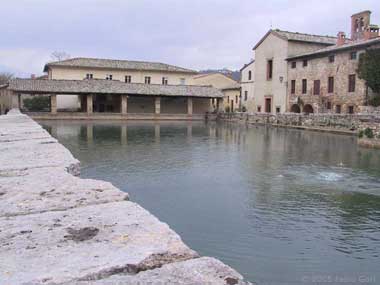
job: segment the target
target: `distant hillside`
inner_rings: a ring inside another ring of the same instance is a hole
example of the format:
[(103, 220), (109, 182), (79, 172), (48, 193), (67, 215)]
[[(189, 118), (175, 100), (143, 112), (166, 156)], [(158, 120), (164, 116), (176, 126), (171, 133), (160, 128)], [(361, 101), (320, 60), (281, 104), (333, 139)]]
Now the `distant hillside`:
[(240, 80), (240, 71), (236, 70), (237, 71), (233, 71), (225, 68), (223, 69), (214, 69), (202, 70), (198, 72), (202, 74), (215, 73), (221, 73), (226, 75), (239, 82)]

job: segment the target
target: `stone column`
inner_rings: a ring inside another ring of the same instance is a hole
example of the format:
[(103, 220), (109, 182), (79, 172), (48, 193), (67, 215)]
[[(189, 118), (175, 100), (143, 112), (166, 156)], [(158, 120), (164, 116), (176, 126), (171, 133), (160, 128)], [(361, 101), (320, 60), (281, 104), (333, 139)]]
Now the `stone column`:
[(93, 113), (93, 96), (92, 94), (88, 94), (87, 97), (87, 114), (90, 115)]
[(187, 102), (187, 113), (188, 115), (192, 115), (193, 113), (193, 99), (190, 97), (188, 97)]
[(224, 99), (220, 98), (215, 99), (217, 100), (217, 109), (216, 107), (217, 112), (222, 112), (223, 110), (223, 100)]
[(17, 94), (13, 92), (9, 93), (11, 94), (10, 98), (11, 100), (10, 109), (13, 108), (19, 108), (19, 98), (20, 94)]
[(52, 94), (51, 96), (50, 94), (50, 100), (51, 110), (51, 114), (57, 114), (57, 96), (56, 94)]
[(123, 114), (127, 114), (127, 108), (128, 100), (128, 96), (126, 95), (121, 95), (121, 113)]
[(161, 97), (155, 97), (155, 114), (158, 115), (160, 114), (161, 110), (161, 106), (160, 101), (161, 103)]

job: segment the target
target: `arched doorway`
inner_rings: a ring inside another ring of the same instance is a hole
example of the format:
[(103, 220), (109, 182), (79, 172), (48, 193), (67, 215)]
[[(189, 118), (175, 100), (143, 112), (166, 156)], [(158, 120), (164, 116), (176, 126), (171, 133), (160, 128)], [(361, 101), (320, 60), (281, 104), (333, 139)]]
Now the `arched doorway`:
[(308, 104), (304, 106), (303, 111), (304, 113), (308, 114), (313, 113), (313, 107), (309, 104)]
[(291, 106), (291, 110), (289, 110), (293, 113), (300, 113), (301, 111), (301, 110), (298, 104), (294, 104)]

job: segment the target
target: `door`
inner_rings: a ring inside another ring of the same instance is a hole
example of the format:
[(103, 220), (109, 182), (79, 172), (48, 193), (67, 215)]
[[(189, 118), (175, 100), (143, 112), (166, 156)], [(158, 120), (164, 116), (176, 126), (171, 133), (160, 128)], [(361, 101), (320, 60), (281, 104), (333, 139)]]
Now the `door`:
[(231, 100), (231, 112), (234, 112), (234, 102), (235, 101)]
[(265, 101), (265, 112), (267, 113), (271, 113), (271, 98), (266, 98)]

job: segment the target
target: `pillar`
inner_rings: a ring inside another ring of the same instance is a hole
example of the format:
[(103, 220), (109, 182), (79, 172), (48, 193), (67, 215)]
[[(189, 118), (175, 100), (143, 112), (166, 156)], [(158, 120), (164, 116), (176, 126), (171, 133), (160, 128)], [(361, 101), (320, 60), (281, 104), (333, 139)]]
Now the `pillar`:
[(188, 115), (192, 115), (193, 113), (193, 101), (191, 97), (188, 97), (187, 102), (187, 113)]
[(128, 100), (128, 96), (126, 95), (120, 95), (122, 96), (121, 99), (121, 113), (123, 114), (127, 114), (127, 108)]
[(155, 97), (155, 114), (160, 114), (160, 109), (161, 111), (160, 105), (161, 99), (160, 101), (161, 97)]
[(57, 96), (56, 94), (52, 94), (50, 97), (51, 115), (52, 114), (56, 114), (57, 112)]
[(215, 99), (217, 100), (217, 105), (216, 103), (217, 107), (217, 112), (222, 112), (223, 110), (223, 100), (224, 99), (220, 98)]
[(10, 109), (13, 108), (19, 108), (19, 98), (20, 94), (17, 94), (11, 91), (11, 93), (9, 94), (11, 94), (10, 98), (11, 100)]
[(92, 94), (88, 94), (87, 97), (87, 114), (89, 115), (93, 113), (93, 96)]

